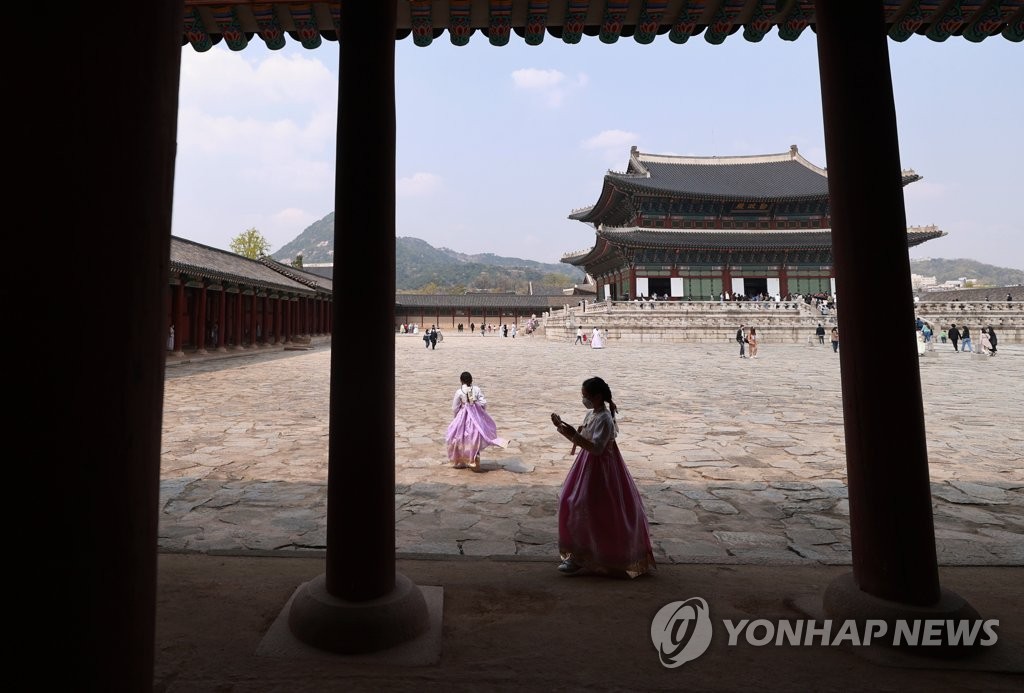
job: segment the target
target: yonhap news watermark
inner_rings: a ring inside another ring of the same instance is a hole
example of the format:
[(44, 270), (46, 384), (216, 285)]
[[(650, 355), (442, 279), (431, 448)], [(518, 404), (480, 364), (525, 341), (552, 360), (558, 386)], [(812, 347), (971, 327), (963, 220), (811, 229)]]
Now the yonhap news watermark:
[[(897, 647), (992, 646), (998, 641), (999, 619), (900, 619), (893, 622), (877, 619), (869, 619), (862, 621), (805, 618), (777, 620), (761, 619), (722, 619), (719, 626), (727, 637), (727, 646), (733, 647), (743, 643), (753, 646), (866, 646), (881, 644)], [(698, 596), (669, 603), (659, 610), (652, 620), (650, 634), (661, 664), (668, 668), (678, 667), (703, 655), (709, 647), (716, 628), (712, 620), (707, 602)]]

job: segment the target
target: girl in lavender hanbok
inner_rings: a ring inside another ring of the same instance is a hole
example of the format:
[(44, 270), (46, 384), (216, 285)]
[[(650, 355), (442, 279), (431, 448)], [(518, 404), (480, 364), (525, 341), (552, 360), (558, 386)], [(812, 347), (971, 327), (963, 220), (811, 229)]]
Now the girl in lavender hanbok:
[(498, 436), (495, 422), (486, 411), (487, 401), (479, 387), (473, 385), (472, 375), (468, 372), (463, 372), (460, 376), (461, 386), (456, 390), (452, 404), (453, 419), (447, 429), (446, 440), (448, 458), (454, 468), (469, 468), (475, 472), (481, 472), (479, 454), (483, 448), (492, 445), (504, 448), (508, 446), (508, 441)]
[(654, 571), (656, 567), (649, 535), (649, 528), (641, 496), (626, 466), (615, 439), (618, 431), (615, 416), (617, 409), (608, 386), (601, 378), (595, 377), (584, 381), (581, 392), (584, 407), (591, 410), (578, 430), (555, 413), (550, 417), (557, 430), (573, 443), (573, 449), (582, 448), (567, 476), (559, 495), (558, 526), (561, 563), (557, 570), (567, 575), (590, 573), (631, 578)]

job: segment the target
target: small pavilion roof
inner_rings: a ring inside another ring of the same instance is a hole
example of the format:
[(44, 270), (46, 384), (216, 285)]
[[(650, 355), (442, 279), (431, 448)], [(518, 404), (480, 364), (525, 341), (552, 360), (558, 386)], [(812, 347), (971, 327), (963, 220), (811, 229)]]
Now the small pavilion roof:
[[(811, 163), (800, 154), (795, 144), (787, 153), (721, 157), (707, 157), (664, 155), (639, 152), (635, 146), (631, 148), (629, 161), (625, 172), (608, 172), (605, 176), (601, 194), (596, 205), (573, 211), (568, 218), (586, 222), (616, 222), (631, 217), (635, 210), (629, 200), (634, 195), (658, 195), (697, 200), (722, 201), (798, 201), (827, 200), (829, 195), (827, 171)], [(912, 170), (905, 170), (902, 177), (903, 186), (922, 178)]]
[[(814, 3), (802, 0), (501, 0), (395, 0), (397, 13), (396, 41), (411, 37), (417, 46), (429, 46), (446, 32), (452, 45), (466, 45), (475, 34), (495, 47), (507, 45), (514, 35), (530, 46), (542, 43), (547, 36), (568, 44), (578, 44), (585, 35), (610, 44), (627, 37), (646, 45), (661, 37), (679, 45), (700, 34), (708, 43), (720, 44), (736, 33), (749, 42), (759, 42), (773, 30), (780, 39), (794, 41), (808, 28), (815, 28)], [(231, 50), (243, 50), (257, 39), (271, 49), (281, 49), (289, 39), (311, 50), (339, 37), (344, 1), (322, 2), (303, 0), (186, 0), (182, 43), (202, 53), (223, 40)], [(885, 0), (884, 9), (888, 36), (897, 42), (924, 35), (935, 42), (958, 36), (975, 43), (997, 34), (1017, 43), (1024, 39), (1024, 2), (1019, 0)]]

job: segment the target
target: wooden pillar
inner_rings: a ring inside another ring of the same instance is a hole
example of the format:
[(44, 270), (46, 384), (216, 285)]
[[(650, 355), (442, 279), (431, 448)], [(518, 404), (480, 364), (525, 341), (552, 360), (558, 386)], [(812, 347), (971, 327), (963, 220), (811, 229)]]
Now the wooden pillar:
[(234, 312), (232, 318), (234, 337), (234, 345), (236, 349), (244, 349), (243, 340), (243, 313), (242, 294), (240, 288), (237, 293), (233, 294), (233, 298)]
[[(940, 597), (933, 525), (919, 362), (912, 331), (914, 314), (896, 119), (881, 0), (842, 2), (816, 0), (817, 38), (832, 221), (832, 244), (838, 293), (841, 298), (842, 348), (840, 352), (854, 579), (860, 590), (889, 601), (918, 605), (933, 605)], [(877, 335), (891, 335), (884, 349), (878, 348)], [(878, 286), (886, 287), (884, 304), (878, 301)]]
[[(110, 9), (117, 14), (128, 10), (146, 36), (132, 47), (130, 60), (121, 41), (56, 41), (47, 51), (59, 69), (49, 71), (45, 86), (26, 94), (21, 107), (25, 122), (47, 123), (59, 112), (61, 126), (32, 141), (29, 155), (21, 160), (22, 147), (13, 143), (8, 162), (28, 180), (44, 180), (48, 172), (58, 183), (61, 209), (75, 210), (76, 233), (67, 235), (58, 281), (36, 288), (40, 305), (67, 306), (69, 289), (79, 291), (95, 287), (97, 267), (117, 267), (117, 301), (90, 311), (87, 328), (102, 339), (81, 339), (70, 350), (60, 339), (54, 348), (44, 346), (25, 371), (46, 373), (61, 393), (45, 410), (47, 425), (59, 435), (43, 435), (32, 441), (45, 465), (46, 520), (40, 529), (58, 541), (51, 566), (32, 576), (46, 603), (29, 632), (57, 645), (65, 665), (46, 668), (47, 687), (57, 690), (153, 690), (162, 399), (167, 348), (171, 229), (180, 55), (183, 20), (183, 2), (162, 0), (140, 4), (117, 1)], [(88, 27), (96, 9), (79, 3), (60, 8), (65, 27)], [(85, 161), (93, 167), (89, 175), (75, 175)], [(67, 445), (73, 444), (77, 462), (67, 460)]]
[(257, 342), (256, 328), (257, 326), (257, 297), (254, 288), (254, 291), (249, 302), (250, 303), (249, 320), (249, 343), (251, 347), (256, 346)]
[(208, 298), (207, 293), (207, 282), (203, 281), (198, 297), (196, 329), (196, 344), (198, 353), (203, 354), (207, 353), (206, 348), (206, 342), (207, 332), (206, 325), (207, 303)]
[(218, 303), (219, 317), (217, 337), (217, 350), (220, 352), (226, 351), (226, 336), (227, 330), (226, 307), (227, 295), (224, 285), (219, 293)]
[[(412, 582), (396, 573), (394, 499), (395, 488), (394, 419), (394, 389), (379, 384), (394, 382), (395, 358), (393, 337), (395, 282), (395, 126), (394, 55), (396, 4), (392, 2), (348, 3), (341, 17), (339, 107), (335, 201), (336, 208), (334, 282), (340, 287), (344, 267), (345, 283), (363, 287), (368, 345), (356, 368), (337, 342), (332, 342), (329, 441), (326, 574), (296, 594), (288, 621), (294, 634), (312, 645), (336, 651), (380, 650), (415, 638), (429, 629), (429, 618), (422, 593)], [(351, 446), (351, 421), (360, 420), (363, 435), (385, 443), (376, 447), (372, 461)], [(334, 302), (335, 320), (342, 320), (343, 301)], [(363, 262), (368, 257), (388, 258), (385, 264)], [(367, 398), (350, 397), (355, 392), (371, 393)]]
[(172, 305), (173, 305), (173, 316), (174, 338), (173, 346), (174, 354), (179, 356), (183, 356), (183, 341), (187, 331), (185, 327), (186, 319), (184, 289), (184, 278), (180, 276), (174, 290)]

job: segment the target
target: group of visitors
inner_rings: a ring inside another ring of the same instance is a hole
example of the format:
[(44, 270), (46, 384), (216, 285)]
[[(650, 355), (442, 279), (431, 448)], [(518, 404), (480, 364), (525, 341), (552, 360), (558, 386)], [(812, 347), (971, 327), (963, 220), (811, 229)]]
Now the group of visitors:
[(441, 336), (440, 331), (433, 324), (429, 329), (424, 331), (423, 340), (426, 348), (433, 350), (435, 350), (437, 343), (443, 339)]
[[(949, 340), (956, 353), (976, 353), (973, 347), (971, 332), (969, 326), (963, 325), (959, 326), (955, 323), (951, 323), (945, 333), (943, 341)], [(935, 350), (935, 335), (931, 325), (926, 321), (918, 317), (914, 320), (917, 332), (919, 354)], [(992, 356), (997, 353), (998, 338), (996, 332), (992, 326), (983, 326), (981, 330), (979, 340), (979, 353)]]
[[(581, 401), (587, 413), (580, 425), (574, 426), (552, 412), (550, 418), (557, 431), (572, 443), (570, 454), (576, 456), (559, 493), (558, 522), (559, 573), (569, 576), (586, 574), (633, 578), (656, 571), (645, 508), (639, 492), (616, 443), (618, 428), (616, 417), (618, 410), (608, 385), (601, 377), (591, 377), (581, 384)], [(487, 412), (487, 400), (469, 372), (463, 372), (452, 402), (453, 418), (446, 432), (447, 456), (453, 468), (483, 472), (479, 453), (488, 446), (507, 447), (510, 441), (499, 436), (495, 422)]]
[[(600, 328), (595, 326), (593, 329), (589, 339), (592, 349), (600, 349), (604, 348), (606, 335), (602, 332)], [(574, 347), (576, 344), (587, 345), (588, 337), (581, 327), (577, 327), (574, 343)]]

